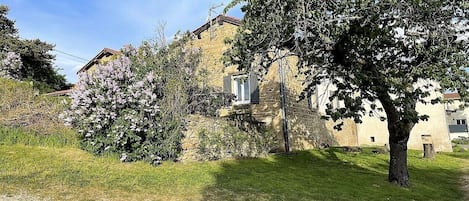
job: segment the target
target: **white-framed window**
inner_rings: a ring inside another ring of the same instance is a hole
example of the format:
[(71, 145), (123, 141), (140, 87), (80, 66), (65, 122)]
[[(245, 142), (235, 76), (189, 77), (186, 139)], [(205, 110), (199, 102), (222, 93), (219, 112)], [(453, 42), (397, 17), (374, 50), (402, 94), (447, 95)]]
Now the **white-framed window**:
[(259, 104), (259, 90), (257, 76), (255, 73), (239, 73), (237, 74), (233, 74), (223, 77), (223, 89), (224, 93), (230, 94), (234, 95), (234, 99), (232, 101), (232, 105), (253, 104)]
[(317, 111), (319, 108), (319, 99), (317, 86), (314, 93), (314, 94), (311, 95), (308, 99), (308, 103), (309, 109), (313, 111)]
[(250, 94), (250, 82), (249, 78), (247, 74), (242, 74), (244, 75), (240, 75), (232, 76), (232, 91), (235, 96), (234, 104), (249, 104), (251, 99)]

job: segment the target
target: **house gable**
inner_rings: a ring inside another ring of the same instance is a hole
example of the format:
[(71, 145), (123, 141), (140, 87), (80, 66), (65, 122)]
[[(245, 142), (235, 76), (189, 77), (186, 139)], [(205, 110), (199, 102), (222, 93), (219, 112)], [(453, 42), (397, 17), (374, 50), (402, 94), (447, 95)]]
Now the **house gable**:
[(94, 66), (98, 64), (99, 64), (100, 61), (105, 60), (111, 56), (120, 54), (120, 52), (109, 48), (105, 48), (102, 50), (86, 64), (81, 68), (78, 70), (77, 74), (88, 71)]

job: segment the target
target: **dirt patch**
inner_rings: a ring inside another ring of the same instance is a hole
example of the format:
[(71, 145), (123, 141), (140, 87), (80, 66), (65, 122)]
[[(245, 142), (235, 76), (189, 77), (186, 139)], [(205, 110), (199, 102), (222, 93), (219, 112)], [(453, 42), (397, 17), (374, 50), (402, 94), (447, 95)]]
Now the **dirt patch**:
[(464, 200), (469, 200), (469, 168), (465, 168), (464, 170), (463, 168), (464, 175), (461, 177), (460, 182), (460, 186), (461, 188), (464, 192)]
[(5, 194), (0, 195), (0, 201), (49, 201), (49, 199), (44, 199), (28, 194), (24, 192), (20, 192), (20, 193), (14, 195), (8, 194), (5, 195)]

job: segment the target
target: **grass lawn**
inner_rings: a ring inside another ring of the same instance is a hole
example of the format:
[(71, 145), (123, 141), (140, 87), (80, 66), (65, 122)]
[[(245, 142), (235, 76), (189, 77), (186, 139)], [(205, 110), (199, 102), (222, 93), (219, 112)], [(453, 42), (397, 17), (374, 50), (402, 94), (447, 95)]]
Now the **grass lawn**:
[(62, 200), (265, 200), (440, 200), (463, 200), (463, 193), (458, 186), (463, 167), (468, 165), (468, 154), (438, 154), (436, 160), (426, 160), (421, 158), (421, 152), (409, 151), (409, 161), (411, 181), (411, 187), (407, 189), (392, 185), (387, 182), (387, 166), (388, 156), (384, 154), (374, 154), (367, 148), (361, 153), (347, 153), (334, 149), (297, 152), (289, 155), (275, 155), (262, 159), (229, 160), (209, 162), (165, 163), (161, 166), (155, 167), (142, 163), (123, 164), (113, 157), (96, 157), (75, 147), (49, 147), (2, 144), (0, 148), (0, 194), (11, 196), (21, 192), (47, 199)]

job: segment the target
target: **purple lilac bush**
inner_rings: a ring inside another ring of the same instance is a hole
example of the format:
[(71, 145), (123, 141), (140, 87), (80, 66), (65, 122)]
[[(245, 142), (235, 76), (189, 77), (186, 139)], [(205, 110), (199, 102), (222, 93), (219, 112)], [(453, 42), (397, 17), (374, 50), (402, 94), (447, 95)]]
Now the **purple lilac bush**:
[[(135, 49), (126, 49), (126, 54), (106, 64), (97, 66), (96, 71), (91, 74), (81, 72), (76, 88), (71, 95), (70, 109), (62, 115), (66, 123), (76, 128), (82, 137), (82, 148), (98, 155), (106, 153), (118, 153), (122, 162), (142, 160), (155, 164), (159, 164), (161, 160), (166, 160), (175, 158), (178, 152), (178, 144), (181, 137), (166, 136), (164, 125), (161, 119), (161, 112), (159, 107), (162, 96), (162, 90), (161, 79), (152, 72), (148, 72), (142, 79), (135, 76), (133, 66), (135, 62), (142, 62), (129, 58), (135, 53)], [(168, 143), (168, 138), (176, 140)]]

